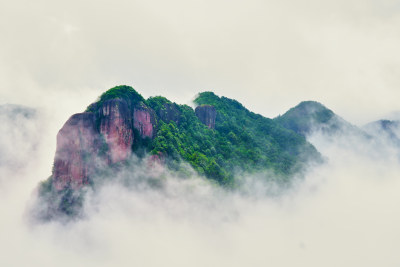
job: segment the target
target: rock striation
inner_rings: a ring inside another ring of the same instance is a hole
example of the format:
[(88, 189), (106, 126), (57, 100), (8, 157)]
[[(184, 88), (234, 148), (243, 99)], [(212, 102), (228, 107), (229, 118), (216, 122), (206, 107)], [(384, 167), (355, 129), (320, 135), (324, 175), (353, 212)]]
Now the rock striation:
[(134, 128), (138, 131), (141, 138), (153, 138), (154, 134), (155, 119), (155, 115), (154, 111), (142, 103), (138, 104), (134, 108), (133, 114)]
[(197, 117), (198, 117), (200, 121), (211, 129), (215, 129), (215, 125), (216, 115), (217, 113), (215, 107), (210, 105), (202, 105), (197, 107), (196, 106), (195, 113)]
[(57, 146), (53, 169), (53, 184), (56, 190), (61, 190), (67, 188), (67, 187), (76, 189), (81, 187), (89, 182), (89, 177), (95, 168), (97, 160), (100, 160), (96, 157), (101, 147), (101, 141), (100, 136), (97, 132), (94, 114), (89, 112), (76, 114), (70, 117), (58, 133), (57, 138)]
[(134, 139), (132, 128), (132, 117), (127, 102), (121, 99), (112, 99), (104, 102), (99, 111), (100, 115), (100, 133), (104, 138), (107, 145), (108, 144), (110, 161), (112, 163), (120, 162), (129, 158), (131, 154), (131, 149)]
[(92, 112), (78, 113), (69, 118), (57, 135), (57, 145), (52, 177), (53, 187), (59, 191), (67, 188), (78, 189), (90, 182), (90, 177), (100, 168), (128, 160), (132, 153), (132, 147), (135, 141), (135, 130), (138, 134), (137, 138), (153, 138), (156, 124), (156, 120), (154, 111), (141, 102), (137, 103), (133, 106), (124, 99), (116, 98), (90, 105)]

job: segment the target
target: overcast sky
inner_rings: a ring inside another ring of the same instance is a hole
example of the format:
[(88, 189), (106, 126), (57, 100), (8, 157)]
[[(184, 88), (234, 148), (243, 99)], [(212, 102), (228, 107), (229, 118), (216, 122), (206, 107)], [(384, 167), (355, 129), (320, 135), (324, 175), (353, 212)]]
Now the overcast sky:
[[(142, 190), (125, 188), (118, 184), (108, 186), (87, 201), (88, 218), (69, 225), (54, 224), (30, 225), (28, 216), (38, 183), (50, 175), (56, 144), (56, 134), (69, 116), (82, 110), (106, 89), (121, 84), (131, 85), (145, 97), (161, 95), (179, 103), (189, 103), (198, 92), (209, 90), (238, 100), (251, 110), (272, 118), (304, 100), (320, 101), (350, 122), (360, 125), (400, 109), (400, 1), (390, 0), (300, 0), (260, 1), (254, 0), (152, 1), (116, 0), (110, 1), (0, 0), (0, 104), (11, 103), (38, 107), (39, 111), (32, 122), (23, 117), (16, 119), (0, 115), (0, 194), (0, 266), (257, 266), (399, 266), (400, 215), (399, 153), (391, 143), (380, 145), (358, 140), (336, 138), (327, 140), (317, 135), (309, 139), (328, 160), (308, 173), (298, 187), (279, 198), (268, 198), (263, 195), (263, 184), (256, 183), (260, 177), (249, 177), (248, 197), (223, 191), (200, 179), (179, 180), (167, 174), (165, 190)], [(142, 165), (136, 166), (133, 176), (149, 171)]]
[(129, 84), (145, 96), (162, 95), (179, 103), (188, 103), (198, 92), (209, 90), (238, 100), (251, 110), (269, 117), (274, 117), (303, 100), (317, 100), (355, 124), (362, 124), (381, 117), (392, 111), (400, 110), (399, 100), (400, 94), (400, 0), (346, 0), (324, 1), (317, 0), (243, 1), (230, 0), (196, 1), (179, 0), (161, 1), (129, 1), (120, 0), (108, 1), (0, 0), (0, 103), (13, 103), (57, 109), (65, 115), (80, 111), (106, 89), (119, 84)]

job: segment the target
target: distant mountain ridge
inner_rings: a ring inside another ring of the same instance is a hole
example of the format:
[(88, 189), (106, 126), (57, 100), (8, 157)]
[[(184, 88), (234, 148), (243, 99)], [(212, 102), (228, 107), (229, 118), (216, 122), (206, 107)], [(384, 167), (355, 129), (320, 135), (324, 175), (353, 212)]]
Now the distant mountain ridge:
[(387, 139), (385, 140), (391, 143), (391, 144), (400, 148), (400, 121), (396, 120), (379, 120), (366, 124), (363, 128), (364, 130), (372, 135), (376, 137), (382, 138), (383, 137)]
[(282, 115), (274, 118), (275, 121), (284, 127), (304, 136), (310, 135), (315, 132), (321, 132), (327, 135), (336, 135), (344, 132), (356, 135), (365, 136), (366, 134), (363, 130), (348, 122), (320, 103), (315, 101), (304, 101), (299, 104)]

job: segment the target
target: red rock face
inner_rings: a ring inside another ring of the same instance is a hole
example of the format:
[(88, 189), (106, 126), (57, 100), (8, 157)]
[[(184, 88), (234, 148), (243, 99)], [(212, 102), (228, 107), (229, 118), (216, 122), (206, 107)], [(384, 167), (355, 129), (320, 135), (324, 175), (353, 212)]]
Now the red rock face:
[(95, 117), (93, 113), (80, 113), (72, 116), (64, 125), (57, 135), (57, 146), (53, 172), (53, 185), (58, 191), (68, 187), (75, 189), (79, 188), (88, 183), (88, 178), (95, 165), (95, 157), (90, 155), (97, 155), (99, 144), (99, 136), (95, 128)]
[(153, 124), (154, 126), (154, 116), (153, 111), (143, 106), (138, 106), (134, 108), (134, 128), (138, 130), (142, 138), (148, 137), (152, 138), (153, 137), (154, 129)]
[[(130, 108), (126, 101), (121, 99), (112, 99), (103, 102), (95, 113), (90, 112), (75, 114), (68, 120), (59, 132), (57, 136), (57, 146), (53, 172), (53, 185), (56, 190), (61, 190), (67, 188), (77, 189), (88, 183), (95, 171), (112, 164), (126, 160), (131, 156), (132, 150), (132, 145), (134, 141), (133, 126), (138, 130), (142, 138), (147, 137), (152, 138), (154, 134), (155, 116), (153, 111), (143, 104), (138, 104), (135, 108)], [(159, 163), (163, 162), (160, 155), (153, 161)], [(104, 149), (104, 153), (100, 156), (100, 150), (105, 147), (109, 149)]]
[(119, 162), (128, 159), (131, 154), (131, 149), (133, 142), (133, 138), (131, 114), (127, 105), (126, 101), (118, 99), (113, 99), (104, 102), (102, 107), (100, 109), (100, 116), (101, 120), (100, 127), (100, 132), (104, 137), (107, 144), (109, 148), (109, 155), (111, 163)]
[(213, 129), (215, 129), (216, 111), (215, 107), (210, 105), (204, 105), (196, 107), (195, 112), (196, 115), (202, 123), (208, 126), (208, 128)]
[(148, 165), (149, 167), (153, 167), (155, 165), (161, 165), (161, 166), (165, 164), (165, 157), (162, 152), (158, 152), (158, 154), (152, 155), (148, 158)]

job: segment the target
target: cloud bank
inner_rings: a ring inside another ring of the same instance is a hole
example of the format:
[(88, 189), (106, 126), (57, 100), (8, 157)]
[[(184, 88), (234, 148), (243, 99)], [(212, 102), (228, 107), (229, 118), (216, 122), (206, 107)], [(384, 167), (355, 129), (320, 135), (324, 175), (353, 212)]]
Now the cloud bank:
[[(45, 141), (40, 140), (35, 151), (26, 151), (29, 164), (16, 170), (1, 165), (1, 172), (15, 174), (1, 180), (0, 208), (3, 212), (0, 227), (2, 257), (0, 262), (2, 266), (164, 266), (351, 266), (398, 266), (400, 262), (397, 256), (400, 232), (398, 228), (400, 220), (398, 209), (400, 203), (399, 152), (384, 140), (380, 140), (379, 147), (358, 137), (339, 136), (333, 140), (315, 133), (310, 139), (327, 159), (326, 163), (313, 169), (291, 189), (279, 195), (269, 195), (270, 185), (256, 180), (262, 176), (247, 177), (248, 183), (244, 191), (228, 192), (213, 185), (201, 178), (182, 179), (167, 171), (152, 175), (160, 181), (159, 186), (150, 186), (143, 180), (148, 179), (146, 166), (132, 162), (132, 169), (121, 174), (121, 180), (114, 179), (104, 185), (99, 191), (89, 194), (85, 206), (85, 219), (65, 224), (58, 222), (39, 224), (30, 222), (29, 211), (36, 195), (31, 191), (50, 169), (47, 158), (50, 152)], [(2, 134), (2, 140), (13, 140), (13, 135)], [(51, 132), (51, 126), (41, 127), (41, 132)], [(23, 138), (27, 145), (35, 138)], [(6, 127), (12, 129), (13, 123)]]
[[(310, 171), (296, 187), (282, 195), (270, 197), (263, 194), (271, 188), (250, 176), (246, 192), (225, 192), (198, 178), (184, 181), (167, 172), (163, 188), (156, 189), (142, 185), (127, 187), (117, 183), (110, 184), (89, 198), (85, 207), (86, 219), (65, 225), (60, 223), (32, 224), (28, 215), (38, 182), (49, 176), (55, 149), (55, 135), (71, 114), (82, 110), (105, 90), (118, 84), (131, 84), (145, 96), (162, 95), (183, 104), (200, 91), (208, 90), (237, 99), (251, 109), (270, 118), (307, 99), (320, 101), (356, 124), (365, 123), (393, 110), (398, 110), (399, 89), (400, 4), (395, 0), (281, 1), (161, 1), (33, 1), (0, 1), (0, 103), (16, 103), (36, 107), (39, 113), (34, 122), (0, 116), (0, 209), (2, 213), (0, 224), (0, 266), (7, 266), (352, 266), (399, 266), (398, 248), (400, 244), (399, 215), (400, 194), (398, 149), (386, 140), (381, 140), (376, 144), (353, 138), (326, 139), (318, 134), (309, 138), (328, 160), (325, 164)], [(141, 167), (137, 166), (136, 175), (140, 174)]]

